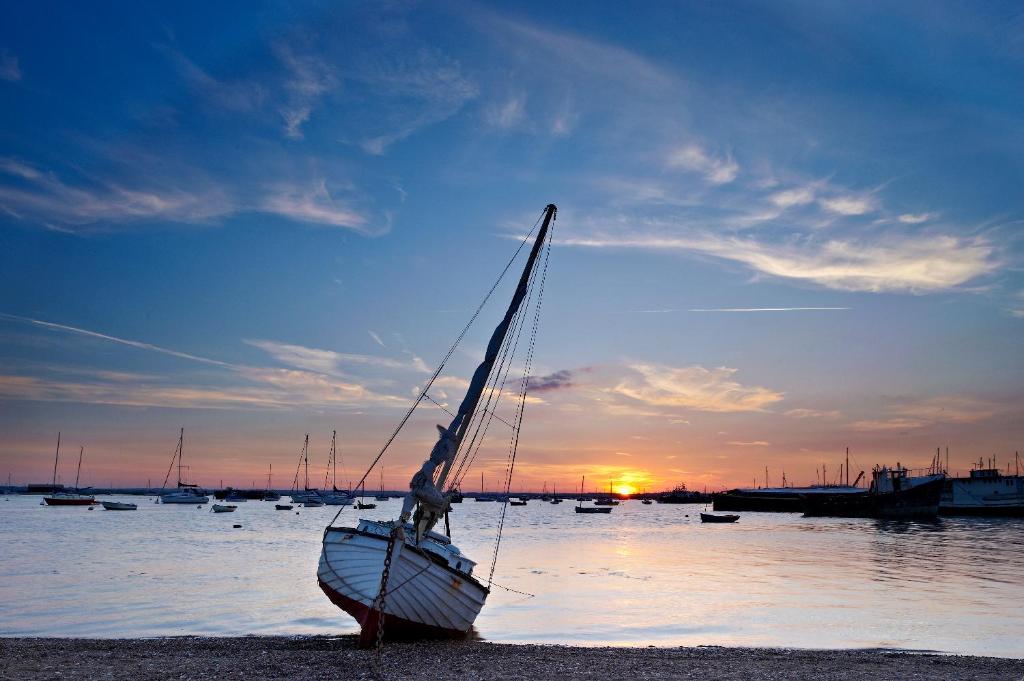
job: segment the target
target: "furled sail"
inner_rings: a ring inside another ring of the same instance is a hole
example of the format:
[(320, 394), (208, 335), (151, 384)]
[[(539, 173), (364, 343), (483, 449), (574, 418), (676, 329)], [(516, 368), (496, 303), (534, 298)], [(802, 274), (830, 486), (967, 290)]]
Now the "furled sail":
[(490, 338), (483, 360), (475, 371), (465, 396), (458, 410), (448, 427), (438, 425), (439, 437), (428, 458), (410, 481), (410, 491), (406, 496), (400, 518), (401, 523), (408, 521), (416, 504), (420, 506), (417, 516), (417, 541), (439, 521), (448, 505), (448, 495), (443, 492), (445, 482), (455, 460), (457, 452), (485, 390), (499, 353), (511, 325), (528, 292), (529, 284), (538, 256), (547, 237), (550, 224), (557, 210), (555, 204), (549, 204), (545, 210), (542, 225), (534, 243), (507, 311)]

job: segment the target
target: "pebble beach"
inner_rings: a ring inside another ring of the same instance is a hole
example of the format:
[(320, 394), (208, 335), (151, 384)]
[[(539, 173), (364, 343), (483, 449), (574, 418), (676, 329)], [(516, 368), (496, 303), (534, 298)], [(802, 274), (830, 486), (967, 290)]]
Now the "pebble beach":
[[(1024, 677), (1024, 660), (872, 650), (802, 650), (708, 647), (581, 647), (499, 644), (469, 641), (387, 644), (382, 651), (381, 676), (391, 679), (659, 679), (852, 679), (937, 679), (1018, 680)], [(17, 680), (71, 678), (132, 680), (182, 678), (304, 679), (375, 678), (374, 652), (357, 649), (355, 637), (249, 637), (189, 637), (130, 639), (0, 638), (0, 678)]]

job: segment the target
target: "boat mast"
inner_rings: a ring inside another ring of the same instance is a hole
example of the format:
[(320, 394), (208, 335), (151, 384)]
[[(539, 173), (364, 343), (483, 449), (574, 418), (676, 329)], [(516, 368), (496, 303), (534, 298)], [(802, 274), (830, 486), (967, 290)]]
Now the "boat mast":
[(451, 489), (445, 490), (447, 478), (455, 462), (457, 455), (489, 380), (511, 325), (528, 293), (530, 281), (556, 211), (555, 204), (549, 204), (545, 209), (541, 227), (533, 244), (512, 298), (503, 318), (495, 328), (487, 345), (483, 360), (475, 370), (465, 395), (448, 428), (438, 425), (439, 437), (428, 458), (410, 481), (410, 492), (406, 497), (399, 519), (402, 524), (409, 519), (414, 505), (418, 504), (415, 521), (417, 541), (439, 521), (448, 507), (448, 495), (454, 493), (455, 484)]
[(332, 490), (337, 491), (336, 482), (336, 465), (337, 461), (336, 446), (336, 429), (332, 433), (331, 457), (333, 469), (332, 478)]
[(56, 487), (57, 471), (59, 456), (59, 450), (61, 437), (61, 433), (58, 431), (58, 436), (54, 467), (53, 478), (51, 489), (51, 494), (56, 493)]
[(177, 477), (177, 487), (181, 489), (182, 485), (181, 470), (182, 466), (183, 444), (183, 427), (181, 427), (178, 445), (178, 454)]
[(82, 459), (84, 452), (84, 446), (80, 446), (80, 455), (76, 472), (75, 492), (78, 492), (80, 471)]
[(531, 275), (557, 209), (553, 203), (546, 207), (541, 228), (531, 250), (514, 294), (504, 317), (495, 329), (488, 344), (483, 360), (474, 373), (468, 390), (455, 417), (448, 428), (448, 432), (455, 434), (455, 447), (450, 457), (444, 464), (435, 486), (442, 490), (455, 459), (455, 454), (464, 437), (487, 384), (489, 377), (512, 321), (526, 296)]
[(309, 482), (308, 473), (308, 446), (309, 436), (308, 432), (305, 436), (303, 454), (305, 471), (304, 476), (304, 487), (305, 491), (309, 491), (310, 489), (308, 486)]

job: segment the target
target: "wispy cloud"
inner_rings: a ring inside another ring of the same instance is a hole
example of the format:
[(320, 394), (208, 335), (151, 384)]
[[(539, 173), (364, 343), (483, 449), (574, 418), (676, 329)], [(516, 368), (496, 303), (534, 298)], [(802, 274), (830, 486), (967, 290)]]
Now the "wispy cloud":
[(278, 185), (272, 188), (261, 205), (262, 210), (301, 222), (348, 228), (367, 234), (374, 233), (368, 227), (367, 218), (349, 206), (344, 201), (334, 197), (327, 187), (326, 181), (321, 179), (309, 186), (287, 185)]
[(865, 420), (853, 422), (850, 426), (853, 430), (862, 431), (901, 431), (917, 429), (927, 425), (926, 422), (914, 419), (898, 418), (893, 418), (889, 419)]
[(163, 219), (186, 222), (202, 222), (231, 212), (234, 208), (231, 199), (216, 185), (198, 191), (172, 186), (147, 187), (131, 187), (109, 181), (96, 181), (76, 186), (67, 184), (56, 175), (17, 160), (8, 158), (0, 160), (0, 173), (17, 179), (15, 183), (9, 182), (0, 184), (0, 204), (11, 214), (20, 218), (59, 222), (76, 225), (105, 221), (124, 222), (153, 219)]
[[(0, 207), (19, 219), (67, 225), (70, 231), (114, 225), (151, 222), (158, 220), (193, 224), (205, 223), (234, 213), (252, 211), (274, 214), (293, 221), (354, 230), (365, 235), (378, 235), (390, 228), (386, 221), (376, 224), (344, 198), (334, 195), (323, 178), (305, 184), (276, 183), (262, 189), (254, 203), (233, 195), (213, 181), (192, 182), (204, 188), (181, 187), (161, 181), (148, 186), (129, 186), (104, 180), (83, 181), (78, 184), (67, 183), (54, 173), (10, 158), (0, 158)], [(12, 180), (4, 183), (4, 174)]]
[(143, 350), (151, 351), (179, 358), (211, 365), (226, 367), (234, 367), (230, 363), (182, 352), (152, 344), (118, 337), (82, 328), (4, 313), (0, 313), (0, 318), (29, 324), (49, 330), (74, 334), (110, 342)]
[[(179, 351), (153, 344), (114, 336), (78, 327), (1, 313), (0, 319), (30, 324), (46, 330), (77, 335), (219, 368), (226, 372), (216, 385), (181, 385), (179, 374), (166, 378), (127, 372), (87, 371), (77, 368), (70, 370), (58, 366), (50, 367), (47, 376), (12, 374), (0, 375), (0, 398), (31, 401), (60, 401), (132, 406), (152, 406), (182, 408), (293, 408), (297, 406), (345, 405), (354, 407), (375, 405), (394, 406), (409, 403), (407, 398), (378, 393), (356, 379), (339, 377), (338, 367), (348, 364), (368, 365), (380, 368), (425, 371), (421, 360), (415, 357), (405, 362), (356, 354), (336, 353), (297, 346), (263, 342), (268, 352), (275, 351), (282, 362), (298, 368), (261, 367), (222, 361)], [(89, 375), (93, 380), (67, 379), (67, 373)]]
[(831, 419), (840, 417), (840, 412), (836, 410), (820, 410), (805, 408), (798, 408), (789, 410), (783, 413), (787, 417), (803, 419)]
[(1012, 316), (1019, 318), (1024, 318), (1024, 291), (1019, 291), (1016, 295), (1012, 303), (1009, 311)]
[(1007, 411), (1005, 405), (976, 397), (971, 395), (951, 394), (903, 401), (886, 408), (884, 418), (862, 420), (851, 423), (850, 428), (860, 431), (911, 430), (942, 423), (963, 424), (977, 423), (988, 420)]
[(770, 446), (771, 442), (760, 440), (756, 440), (754, 441), (727, 441), (725, 444), (727, 445), (745, 447), (751, 447), (749, 446), (759, 447)]
[(713, 157), (698, 145), (688, 145), (672, 151), (667, 160), (667, 165), (671, 168), (679, 168), (699, 173), (710, 183), (718, 185), (730, 183), (736, 179), (740, 169), (738, 163), (729, 155), (721, 157)]
[(934, 422), (971, 423), (987, 420), (1006, 409), (1004, 405), (968, 395), (951, 394), (932, 397), (901, 403), (892, 408), (892, 413), (900, 416)]
[(899, 222), (906, 224), (918, 224), (926, 222), (937, 217), (937, 213), (905, 213), (898, 216)]
[(526, 99), (524, 95), (510, 96), (502, 102), (495, 103), (485, 109), (485, 119), (491, 125), (497, 128), (507, 130), (517, 126), (525, 120), (525, 105)]
[(857, 216), (865, 214), (874, 210), (876, 206), (876, 202), (874, 198), (870, 196), (859, 196), (848, 195), (844, 196), (836, 196), (818, 199), (819, 204), (827, 211), (843, 216)]
[(360, 145), (366, 152), (375, 155), (384, 154), (390, 146), (423, 128), (450, 118), (478, 95), (477, 85), (464, 76), (460, 63), (435, 50), (422, 48), (410, 54), (391, 55), (365, 65), (351, 73), (349, 77), (364, 84), (372, 90), (379, 99), (377, 126), (387, 126), (386, 131), (366, 137)]
[(814, 201), (816, 188), (812, 185), (807, 185), (776, 192), (769, 197), (770, 202), (779, 208), (784, 209), (808, 204)]
[(292, 47), (285, 43), (277, 43), (274, 53), (286, 68), (289, 75), (285, 82), (286, 100), (279, 109), (285, 125), (285, 136), (291, 139), (303, 139), (302, 126), (308, 121), (316, 103), (321, 96), (335, 88), (339, 82), (334, 70), (327, 62), (313, 55), (307, 54), (298, 54)]
[(22, 74), (20, 69), (18, 57), (5, 48), (0, 49), (0, 79), (12, 82), (19, 82), (22, 78)]
[(375, 332), (371, 330), (366, 331), (370, 336), (379, 346), (383, 348), (387, 348), (387, 345), (383, 341), (379, 335)]
[(927, 293), (951, 289), (994, 271), (1000, 266), (993, 246), (983, 237), (959, 237), (948, 235), (901, 236), (882, 238), (869, 242), (859, 242), (852, 239), (792, 240), (781, 243), (710, 233), (685, 236), (634, 233), (628, 234), (562, 237), (560, 244), (593, 248), (632, 248), (687, 251), (709, 255), (743, 264), (760, 273), (791, 279), (811, 281), (827, 288), (850, 291)]
[(273, 341), (256, 339), (243, 341), (249, 345), (259, 348), (283, 364), (290, 366), (325, 374), (344, 375), (348, 365), (363, 366), (427, 373), (431, 372), (421, 358), (412, 355), (407, 359), (401, 359), (332, 351)]
[(648, 405), (668, 407), (678, 407), (713, 412), (743, 412), (762, 411), (766, 407), (783, 399), (783, 393), (759, 386), (745, 386), (733, 379), (738, 369), (723, 367), (710, 369), (700, 366), (675, 367), (648, 363), (634, 363), (629, 365), (635, 375), (623, 379), (612, 391)]
[(260, 108), (267, 96), (265, 89), (258, 83), (250, 79), (222, 80), (215, 78), (176, 48), (166, 45), (157, 45), (156, 48), (165, 54), (175, 65), (191, 88), (201, 96), (203, 101), (207, 102), (218, 108), (235, 113), (248, 113)]

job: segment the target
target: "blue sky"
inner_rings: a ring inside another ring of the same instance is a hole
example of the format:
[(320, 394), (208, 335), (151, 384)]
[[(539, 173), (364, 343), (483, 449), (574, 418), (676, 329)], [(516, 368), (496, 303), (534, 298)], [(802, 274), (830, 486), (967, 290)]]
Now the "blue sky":
[[(926, 463), (935, 447), (948, 445), (960, 469), (980, 456), (1008, 459), (1021, 447), (1024, 304), (1021, 237), (1024, 165), (1024, 17), (1014, 4), (664, 3), (642, 9), (618, 4), (458, 3), (180, 4), (176, 5), (10, 6), (0, 26), (0, 460), (17, 480), (45, 479), (57, 429), (86, 447), (95, 481), (161, 478), (179, 426), (185, 425), (196, 478), (205, 484), (250, 482), (272, 462), (288, 477), (306, 431), (323, 459), (334, 427), (354, 469), (369, 459), (547, 202), (560, 205), (535, 369), (553, 379), (528, 408), (522, 484), (575, 479), (581, 472), (657, 486), (686, 480), (691, 486), (743, 484), (764, 471), (805, 482), (850, 445), (861, 468), (884, 462)], [(430, 446), (437, 410), (424, 410), (387, 465), (387, 480), (397, 487)], [(451, 368), (442, 399), (457, 400), (499, 309), (490, 307)], [(496, 481), (504, 464), (498, 444), (484, 467)]]

